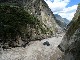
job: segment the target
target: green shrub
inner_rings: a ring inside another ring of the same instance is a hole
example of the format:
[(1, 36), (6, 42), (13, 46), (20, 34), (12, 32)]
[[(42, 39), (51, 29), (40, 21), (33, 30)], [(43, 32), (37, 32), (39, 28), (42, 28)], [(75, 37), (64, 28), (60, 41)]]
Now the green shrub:
[[(6, 42), (7, 39), (15, 39), (17, 35), (21, 35), (19, 36), (23, 35), (24, 32), (25, 34), (25, 30), (27, 26), (27, 24), (30, 25), (35, 26), (36, 29), (36, 25), (40, 25), (40, 21), (36, 18), (33, 16), (32, 16), (22, 8), (20, 7), (15, 6), (17, 7), (14, 6), (10, 7), (11, 6), (1, 5), (0, 6), (0, 39), (1, 39)], [(24, 28), (23, 29), (23, 27), (24, 27)]]

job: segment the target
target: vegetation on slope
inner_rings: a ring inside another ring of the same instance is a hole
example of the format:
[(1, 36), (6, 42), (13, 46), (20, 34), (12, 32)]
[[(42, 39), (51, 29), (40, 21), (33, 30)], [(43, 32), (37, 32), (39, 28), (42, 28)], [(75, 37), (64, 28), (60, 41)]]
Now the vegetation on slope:
[[(80, 3), (78, 7), (78, 8), (73, 18), (73, 19), (69, 25), (68, 31), (67, 31), (65, 36), (63, 37), (63, 41), (61, 43), (58, 47), (65, 53), (65, 57), (64, 58), (68, 55), (66, 54), (71, 54), (74, 58), (72, 59), (76, 60), (80, 60)], [(70, 58), (72, 57), (67, 56)]]
[(80, 14), (78, 18), (74, 23), (73, 21), (73, 23), (68, 30), (66, 34), (67, 34), (67, 36), (71, 37), (74, 33), (80, 26)]
[[(70, 53), (73, 54), (73, 55), (75, 59), (76, 60), (80, 60), (80, 15), (79, 15), (77, 20), (72, 24), (68, 30), (67, 35), (66, 33), (67, 37), (67, 41), (68, 40), (67, 44), (69, 44), (71, 44), (69, 46), (67, 45), (68, 46), (68, 49), (66, 49), (66, 53)], [(69, 34), (69, 35), (68, 36), (68, 34)], [(71, 41), (69, 41), (69, 40), (70, 40)]]
[(46, 32), (44, 28), (42, 27), (42, 23), (36, 18), (35, 17), (30, 15), (29, 13), (28, 15), (28, 11), (27, 13), (23, 8), (15, 6), (14, 6), (0, 5), (0, 41), (4, 43), (8, 42), (14, 40), (12, 41), (16, 40), (17, 35), (18, 36), (22, 37), (20, 38), (23, 39), (25, 34), (26, 38), (29, 38), (29, 40), (31, 36), (32, 38), (31, 33), (32, 35), (31, 30), (33, 29), (37, 30), (35, 31), (38, 32), (37, 28), (38, 29), (42, 30), (40, 31), (42, 32)]

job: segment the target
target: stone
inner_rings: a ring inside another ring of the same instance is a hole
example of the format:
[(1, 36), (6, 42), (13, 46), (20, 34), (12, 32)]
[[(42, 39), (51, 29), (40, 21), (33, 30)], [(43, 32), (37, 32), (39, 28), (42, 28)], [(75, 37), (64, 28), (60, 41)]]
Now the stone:
[(45, 45), (50, 46), (50, 43), (47, 41), (42, 44)]

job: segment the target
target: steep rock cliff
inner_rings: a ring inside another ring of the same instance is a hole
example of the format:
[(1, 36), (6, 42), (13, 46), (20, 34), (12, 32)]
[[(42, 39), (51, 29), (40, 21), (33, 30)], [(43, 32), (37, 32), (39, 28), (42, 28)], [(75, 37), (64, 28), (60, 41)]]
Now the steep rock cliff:
[[(44, 25), (43, 26), (47, 31), (48, 28), (47, 36), (48, 34), (50, 37), (51, 34), (55, 34), (55, 32), (61, 29), (57, 23), (56, 23), (53, 13), (48, 6), (44, 0), (10, 0), (4, 1), (6, 0), (1, 0), (2, 5), (4, 2), (6, 4), (19, 6), (24, 7), (25, 11), (26, 11), (30, 14), (35, 16), (36, 17), (42, 22), (43, 22)], [(51, 33), (50, 34), (50, 32), (51, 32)], [(47, 28), (47, 29), (46, 29), (46, 28)]]
[(47, 4), (46, 4), (44, 0), (33, 0), (35, 1), (31, 0), (29, 2), (28, 0), (24, 7), (26, 11), (27, 11), (31, 14), (38, 18), (39, 20), (43, 22), (44, 26), (45, 29), (47, 27), (49, 29), (47, 33), (48, 33), (49, 36), (51, 31), (51, 34), (56, 34), (54, 33), (58, 32), (59, 29), (61, 29), (57, 23), (56, 23), (53, 13), (49, 8)]
[[(39, 40), (43, 39), (48, 37), (55, 36), (57, 32), (61, 32), (62, 31), (61, 27), (57, 24), (54, 18), (54, 15), (53, 14), (46, 3), (45, 2), (44, 0), (0, 0), (0, 5), (2, 6), (6, 5), (5, 6), (7, 5), (14, 8), (15, 10), (16, 8), (15, 14), (13, 14), (9, 11), (12, 10), (10, 11), (15, 12), (11, 9), (4, 9), (0, 8), (6, 12), (3, 14), (7, 14), (8, 13), (13, 15), (11, 16), (15, 15), (14, 16), (16, 15), (20, 12), (18, 11), (18, 13), (16, 14), (18, 8), (19, 11), (19, 7), (20, 8), (22, 8), (20, 11), (23, 11), (24, 10), (30, 14), (29, 17), (31, 14), (32, 18), (30, 18), (31, 21), (32, 19), (32, 22), (28, 20), (30, 19), (28, 19), (27, 26), (27, 27), (22, 26), (24, 27), (16, 27), (21, 29), (18, 29), (23, 33), (22, 37), (21, 35), (17, 35), (14, 40), (13, 38), (14, 41), (16, 38), (17, 41), (17, 45), (22, 46), (21, 45), (22, 43), (22, 39), (24, 41)], [(27, 21), (25, 19), (19, 16), (18, 19), (21, 19)], [(30, 22), (33, 24), (29, 24), (28, 22)], [(9, 17), (8, 15), (9, 18), (13, 18), (11, 17)], [(6, 16), (7, 21), (8, 19)], [(24, 43), (26, 44), (29, 42)], [(25, 17), (24, 14), (23, 16)], [(26, 23), (21, 23), (24, 24)], [(5, 8), (7, 8), (6, 6)], [(22, 12), (21, 14), (23, 14)], [(4, 18), (3, 20), (5, 20)], [(27, 37), (26, 35), (27, 33)], [(10, 34), (9, 36), (11, 36)], [(19, 44), (20, 42), (20, 45)]]
[[(78, 4), (78, 7), (73, 19), (69, 25), (68, 31), (66, 33), (64, 37), (62, 42), (61, 43), (58, 47), (64, 52), (65, 52), (65, 56), (64, 59), (67, 60), (80, 60), (80, 52), (79, 54), (80, 50), (80, 4)], [(69, 58), (66, 58), (67, 57)]]
[(46, 30), (44, 29), (42, 25), (43, 23), (38, 20), (38, 19), (31, 15), (22, 8), (21, 7), (9, 6), (4, 5), (0, 5), (0, 43), (6, 44), (5, 43), (13, 44), (13, 45), (17, 43), (20, 44), (22, 44), (18, 41), (22, 41), (21, 42), (23, 41), (27, 43), (27, 41), (36, 40), (40, 39), (40, 40), (44, 38), (46, 37), (42, 36), (44, 37), (42, 38), (40, 34), (46, 34)]

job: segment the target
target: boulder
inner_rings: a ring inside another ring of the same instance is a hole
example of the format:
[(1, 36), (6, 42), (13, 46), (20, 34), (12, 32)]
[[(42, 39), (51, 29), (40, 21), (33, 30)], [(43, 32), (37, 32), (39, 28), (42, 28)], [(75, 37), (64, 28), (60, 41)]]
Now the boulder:
[(42, 44), (45, 45), (50, 46), (50, 43), (47, 41)]

